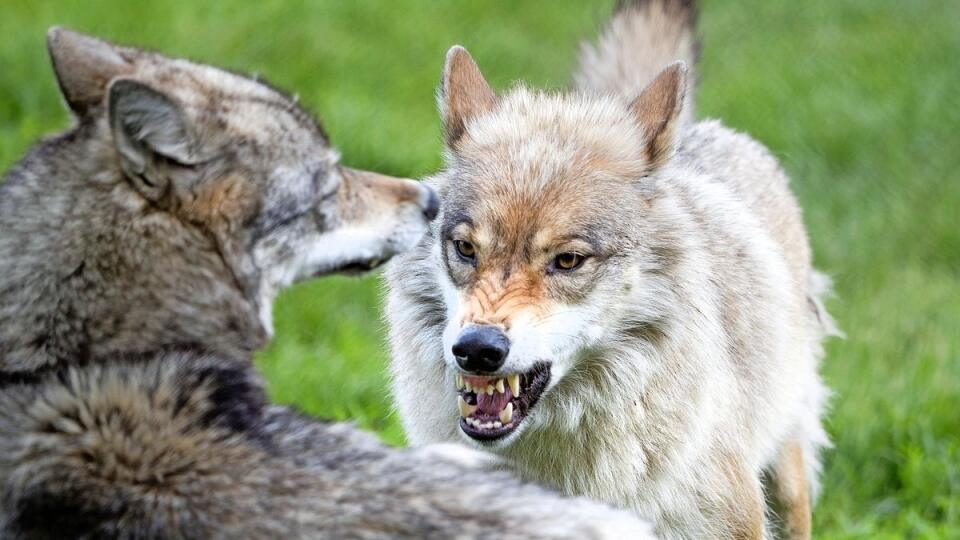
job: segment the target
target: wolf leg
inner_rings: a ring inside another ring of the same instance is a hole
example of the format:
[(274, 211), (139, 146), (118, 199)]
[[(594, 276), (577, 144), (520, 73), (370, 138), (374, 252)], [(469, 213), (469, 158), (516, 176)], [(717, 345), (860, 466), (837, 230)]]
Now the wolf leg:
[(721, 464), (723, 475), (727, 481), (726, 489), (720, 496), (719, 505), (716, 509), (718, 513), (714, 531), (717, 537), (730, 538), (738, 540), (765, 540), (769, 539), (766, 526), (766, 505), (763, 494), (763, 487), (758, 476), (736, 459), (727, 459)]
[(782, 447), (776, 461), (771, 468), (771, 492), (782, 522), (782, 527), (785, 538), (792, 540), (811, 539), (811, 501), (810, 492), (802, 446), (799, 440), (790, 439)]
[(742, 506), (736, 509), (736, 513), (727, 518), (730, 528), (730, 537), (739, 540), (769, 540), (765, 523), (765, 507), (759, 483), (756, 483), (750, 491), (742, 493), (739, 502)]

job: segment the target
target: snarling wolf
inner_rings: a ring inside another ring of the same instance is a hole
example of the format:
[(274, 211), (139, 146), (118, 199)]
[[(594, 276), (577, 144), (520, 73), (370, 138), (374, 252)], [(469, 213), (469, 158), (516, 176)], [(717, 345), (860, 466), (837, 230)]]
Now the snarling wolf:
[(415, 444), (459, 440), (505, 457), (524, 477), (633, 510), (651, 520), (664, 538), (761, 538), (779, 532), (794, 538), (809, 537), (811, 499), (816, 490), (819, 450), (828, 443), (820, 421), (827, 392), (817, 373), (822, 339), (834, 328), (822, 304), (827, 280), (814, 270), (800, 211), (778, 162), (759, 143), (714, 121), (694, 121), (691, 81), (698, 50), (692, 2), (677, 0), (622, 1), (596, 45), (584, 45), (572, 93), (556, 94), (520, 87), (495, 95), (467, 51), (455, 46), (447, 55), (438, 96), (446, 145), (445, 169), (427, 181), (441, 192), (441, 215), (417, 248), (392, 263), (387, 314), (391, 328), (393, 391), (408, 435)]
[(77, 122), (69, 131), (37, 143), (6, 177), (0, 191), (0, 538), (234, 538), (533, 537), (646, 536), (647, 527), (631, 515), (586, 500), (566, 498), (487, 467), (485, 454), (442, 446), (406, 451), (389, 449), (349, 425), (320, 423), (268, 402), (250, 356), (271, 334), (271, 303), (279, 290), (296, 281), (317, 276), (368, 271), (417, 242), (438, 210), (436, 194), (417, 183), (340, 166), (323, 130), (295, 101), (265, 83), (220, 69), (110, 44), (63, 29), (52, 29), (47, 40), (61, 91)]

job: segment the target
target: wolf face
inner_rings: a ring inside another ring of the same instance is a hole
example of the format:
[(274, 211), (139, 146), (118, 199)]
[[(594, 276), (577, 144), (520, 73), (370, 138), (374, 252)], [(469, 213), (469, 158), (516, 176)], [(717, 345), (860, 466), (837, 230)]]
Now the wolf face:
[[(211, 335), (256, 350), (272, 332), (271, 307), (277, 292), (296, 281), (334, 273), (361, 273), (375, 268), (419, 239), (437, 212), (438, 201), (432, 190), (415, 182), (347, 168), (341, 164), (321, 126), (291, 98), (264, 83), (220, 69), (108, 43), (56, 27), (48, 34), (48, 46), (62, 94), (79, 123), (73, 131), (42, 143), (12, 171), (3, 186), (4, 198), (0, 228), (35, 229), (29, 250), (17, 245), (14, 235), (0, 241), (1, 268), (9, 281), (0, 294), (9, 311), (0, 312), (6, 331), (0, 331), (0, 348), (8, 368), (36, 366), (64, 358), (185, 343), (211, 344)], [(42, 288), (24, 285), (64, 280), (64, 299), (44, 299)], [(13, 320), (27, 316), (53, 323), (22, 333)], [(47, 226), (51, 221), (65, 224), (56, 234)]]
[(654, 310), (658, 302), (656, 222), (659, 218), (648, 202), (656, 194), (650, 176), (668, 162), (673, 149), (673, 130), (683, 102), (685, 68), (680, 62), (666, 69), (633, 103), (601, 100), (581, 95), (563, 97), (530, 92), (521, 88), (497, 100), (465, 49), (453, 48), (447, 57), (441, 97), (446, 137), (452, 158), (449, 169), (437, 180), (445, 192), (445, 207), (437, 228), (435, 253), (444, 270), (439, 275), (447, 315), (442, 335), (444, 361), (455, 375), (450, 397), (458, 402), (460, 430), (471, 440), (507, 444), (527, 425), (538, 422), (537, 403), (566, 381), (584, 354), (616, 339), (618, 329), (609, 323), (621, 319), (628, 328), (639, 318), (656, 317), (656, 313), (637, 313), (637, 305)]
[(84, 114), (105, 80), (108, 105), (107, 117), (124, 173), (149, 202), (219, 228), (220, 242), (245, 280), (258, 289), (263, 322), (270, 329), (269, 309), (277, 291), (299, 280), (339, 272), (356, 273), (371, 270), (417, 240), (436, 211), (435, 195), (414, 182), (342, 167), (321, 126), (288, 97), (264, 84), (216, 69), (133, 50), (119, 48), (69, 32), (54, 30), (50, 36), (50, 47), (64, 94), (74, 111)]
[(261, 307), (266, 310), (261, 317), (269, 329), (269, 309), (277, 292), (296, 281), (336, 273), (355, 275), (375, 269), (395, 255), (415, 245), (425, 231), (427, 222), (437, 215), (438, 199), (431, 189), (409, 180), (402, 180), (370, 172), (334, 165), (333, 170), (324, 173), (329, 184), (326, 195), (319, 197), (315, 206), (303, 216), (295, 216), (268, 231), (254, 242), (253, 253), (254, 264), (261, 270)]

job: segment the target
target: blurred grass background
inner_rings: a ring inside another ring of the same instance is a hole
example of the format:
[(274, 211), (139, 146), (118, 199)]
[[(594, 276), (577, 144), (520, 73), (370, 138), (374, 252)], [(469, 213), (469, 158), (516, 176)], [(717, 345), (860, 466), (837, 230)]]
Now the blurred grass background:
[[(698, 96), (700, 117), (717, 117), (764, 142), (783, 160), (804, 207), (819, 267), (835, 276), (838, 298), (830, 306), (849, 338), (830, 342), (823, 371), (835, 394), (828, 425), (836, 447), (827, 454), (822, 493), (815, 515), (816, 538), (960, 538), (960, 134), (960, 3), (953, 0), (746, 0), (738, 2), (706, 2), (701, 19), (704, 47)], [(202, 2), (49, 1), (4, 1), (0, 14), (0, 168), (7, 169), (35, 138), (68, 125), (43, 48), (45, 28), (56, 23), (119, 41), (262, 75), (300, 95), (302, 101), (321, 116), (348, 164), (416, 178), (438, 168), (441, 142), (433, 95), (444, 53), (452, 43), (466, 44), (498, 89), (520, 79), (553, 89), (566, 86), (579, 38), (591, 37), (610, 11), (611, 0), (532, 2), (384, 0), (362, 2), (269, 0)], [(387, 396), (379, 277), (360, 280), (334, 279), (301, 285), (285, 293), (276, 306), (277, 339), (258, 357), (274, 397), (318, 415), (354, 421), (399, 445), (404, 438)]]

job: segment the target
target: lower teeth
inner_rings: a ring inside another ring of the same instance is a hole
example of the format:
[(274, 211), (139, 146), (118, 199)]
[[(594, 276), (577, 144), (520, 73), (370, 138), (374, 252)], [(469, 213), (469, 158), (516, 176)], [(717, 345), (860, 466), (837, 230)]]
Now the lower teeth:
[(464, 419), (470, 425), (476, 428), (483, 429), (497, 429), (503, 427), (502, 423), (498, 421), (487, 422), (483, 422), (473, 417)]
[(482, 422), (478, 419), (472, 416), (477, 407), (467, 404), (462, 397), (458, 397), (458, 403), (462, 417), (467, 424), (477, 428), (488, 429), (498, 429), (510, 424), (513, 419), (513, 414), (514, 408), (512, 402), (509, 402), (504, 409), (500, 411), (498, 420)]

